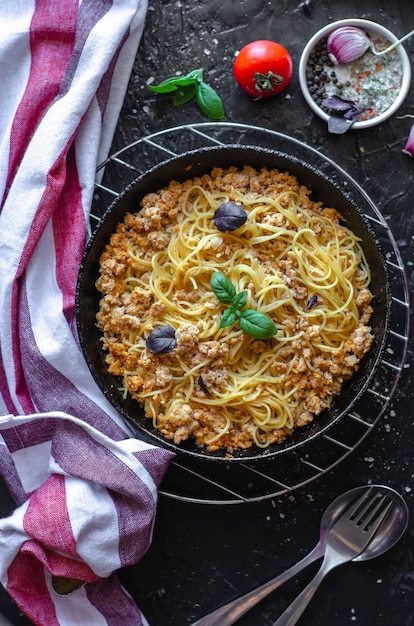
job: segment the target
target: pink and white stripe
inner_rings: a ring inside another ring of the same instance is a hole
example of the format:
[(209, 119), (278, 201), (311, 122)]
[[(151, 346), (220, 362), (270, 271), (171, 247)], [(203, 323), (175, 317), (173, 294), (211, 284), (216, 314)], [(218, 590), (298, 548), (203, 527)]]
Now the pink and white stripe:
[[(96, 387), (80, 351), (74, 323), (75, 284), (82, 255), (89, 233), (88, 221), (97, 164), (107, 156), (145, 20), (147, 0), (2, 0), (0, 7), (0, 80), (2, 87), (0, 123), (0, 415), (0, 471), (18, 505), (11, 517), (0, 521), (0, 580), (33, 623), (46, 626), (141, 624), (146, 623), (135, 604), (118, 583), (116, 569), (139, 559), (150, 544), (159, 484), (172, 454), (131, 439), (126, 425)], [(51, 574), (84, 580), (87, 584), (71, 595), (60, 597), (51, 588)]]

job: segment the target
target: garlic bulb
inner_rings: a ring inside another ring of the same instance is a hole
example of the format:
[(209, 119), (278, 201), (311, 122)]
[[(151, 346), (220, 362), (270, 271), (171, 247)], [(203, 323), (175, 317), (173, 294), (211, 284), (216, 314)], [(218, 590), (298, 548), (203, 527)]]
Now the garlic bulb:
[(340, 27), (331, 32), (327, 41), (327, 48), (329, 56), (334, 64), (342, 64), (354, 61), (363, 55), (371, 45), (371, 41), (364, 31), (356, 27), (348, 26), (350, 27)]

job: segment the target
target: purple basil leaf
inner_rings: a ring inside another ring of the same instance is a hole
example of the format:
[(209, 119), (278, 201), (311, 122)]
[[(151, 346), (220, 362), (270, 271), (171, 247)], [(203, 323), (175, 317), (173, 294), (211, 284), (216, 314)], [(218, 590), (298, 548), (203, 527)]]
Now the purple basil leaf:
[(313, 308), (317, 303), (318, 297), (315, 293), (308, 301), (306, 307), (306, 311), (307, 311)]
[(228, 201), (217, 208), (214, 214), (213, 220), (216, 227), (220, 232), (234, 231), (241, 227), (247, 221), (247, 214), (243, 207), (231, 201)]
[(332, 96), (323, 100), (322, 105), (326, 108), (342, 114), (340, 115), (330, 117), (328, 121), (328, 131), (335, 134), (343, 134), (350, 128), (356, 119), (366, 108), (358, 105), (350, 100), (342, 98), (339, 96)]
[(170, 352), (176, 347), (177, 343), (175, 335), (175, 329), (169, 325), (155, 327), (146, 340), (146, 346), (149, 351), (155, 354), (162, 354)]
[(356, 105), (344, 113), (343, 117), (346, 119), (354, 119), (360, 115), (360, 114), (366, 110), (366, 108), (364, 107), (358, 106)]
[(354, 120), (348, 120), (343, 117), (332, 116), (328, 120), (328, 132), (335, 134), (342, 134), (346, 132), (350, 128), (354, 122)]
[(322, 102), (323, 106), (332, 110), (339, 111), (347, 111), (355, 106), (354, 102), (350, 100), (344, 99), (338, 96), (332, 96), (324, 99)]
[(209, 394), (209, 390), (204, 381), (201, 375), (200, 375), (198, 379), (198, 383), (200, 387), (204, 393)]

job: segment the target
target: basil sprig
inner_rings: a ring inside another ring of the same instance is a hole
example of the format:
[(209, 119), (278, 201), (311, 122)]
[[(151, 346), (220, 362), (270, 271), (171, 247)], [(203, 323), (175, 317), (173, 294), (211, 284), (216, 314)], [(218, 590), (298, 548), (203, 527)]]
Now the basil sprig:
[(195, 98), (198, 105), (202, 112), (208, 117), (215, 120), (219, 120), (224, 118), (224, 109), (221, 98), (215, 90), (203, 80), (203, 69), (200, 68), (192, 71), (184, 76), (175, 76), (167, 79), (157, 85), (147, 85), (149, 89), (155, 93), (162, 94), (173, 93), (173, 103), (175, 106), (184, 104)]
[(211, 277), (210, 281), (210, 285), (212, 289), (219, 301), (230, 306), (223, 313), (220, 323), (220, 328), (231, 326), (238, 320), (241, 328), (245, 333), (257, 339), (269, 339), (277, 333), (277, 329), (274, 323), (269, 317), (262, 313), (253, 309), (248, 309), (240, 310), (246, 305), (247, 299), (247, 290), (237, 293), (235, 287), (227, 277), (221, 272), (214, 272)]

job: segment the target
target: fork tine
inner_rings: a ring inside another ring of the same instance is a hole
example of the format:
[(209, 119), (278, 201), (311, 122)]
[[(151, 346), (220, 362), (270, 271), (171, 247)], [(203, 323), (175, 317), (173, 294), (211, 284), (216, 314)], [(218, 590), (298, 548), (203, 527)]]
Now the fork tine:
[(354, 521), (357, 517), (360, 519), (370, 510), (377, 499), (383, 497), (380, 491), (375, 490), (373, 493), (373, 487), (370, 487), (368, 490), (364, 491), (360, 497), (345, 511), (345, 515), (351, 520)]
[[(374, 535), (385, 519), (390, 509), (393, 505), (393, 501), (389, 497), (384, 497), (377, 505), (370, 516), (369, 519), (363, 522), (364, 524), (362, 530), (365, 534), (366, 540), (368, 541)], [(387, 502), (386, 506), (383, 505)]]
[(376, 522), (382, 515), (382, 520), (385, 516), (383, 511), (387, 512), (392, 504), (392, 502), (389, 497), (378, 492), (372, 496), (370, 500), (361, 512), (358, 518), (355, 522), (358, 526), (362, 526), (363, 530), (369, 530), (372, 524)]
[(354, 548), (362, 550), (367, 546), (371, 539), (385, 519), (393, 505), (393, 500), (387, 495), (379, 491), (371, 489), (357, 500), (344, 517), (349, 525), (354, 528), (356, 532), (349, 535), (349, 540), (352, 536)]

